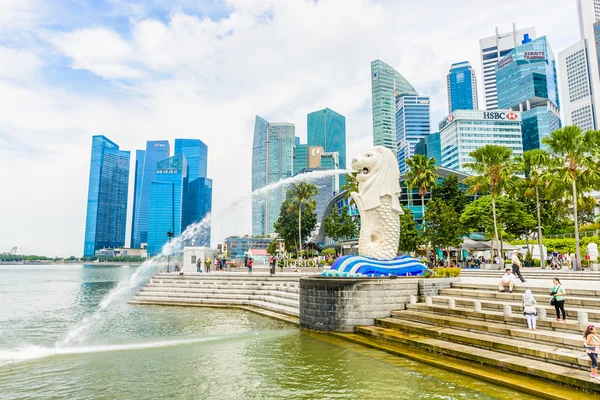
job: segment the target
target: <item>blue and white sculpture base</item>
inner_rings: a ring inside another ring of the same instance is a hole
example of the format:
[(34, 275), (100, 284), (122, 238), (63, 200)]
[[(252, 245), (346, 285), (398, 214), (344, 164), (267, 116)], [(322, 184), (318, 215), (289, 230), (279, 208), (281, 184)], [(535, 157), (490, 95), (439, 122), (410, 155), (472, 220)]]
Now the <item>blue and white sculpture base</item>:
[(361, 256), (344, 256), (336, 260), (329, 271), (324, 271), (323, 276), (359, 277), (382, 276), (414, 276), (423, 275), (427, 269), (423, 264), (413, 257), (407, 256), (400, 256), (392, 260), (379, 260)]

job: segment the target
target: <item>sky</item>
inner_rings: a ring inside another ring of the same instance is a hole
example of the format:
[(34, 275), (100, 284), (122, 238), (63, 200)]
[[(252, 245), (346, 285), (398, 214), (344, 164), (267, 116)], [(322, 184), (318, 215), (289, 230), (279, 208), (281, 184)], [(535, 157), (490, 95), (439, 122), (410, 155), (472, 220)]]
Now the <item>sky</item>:
[[(348, 157), (372, 146), (370, 61), (380, 59), (394, 67), (423, 95), (431, 95), (433, 128), (447, 113), (446, 76), (451, 63), (468, 60), (475, 69), (481, 90), (480, 38), (493, 35), (496, 25), (503, 32), (510, 31), (514, 21), (519, 29), (535, 25), (538, 37), (546, 34), (555, 55), (579, 39), (575, 0), (418, 0), (49, 0), (0, 0), (0, 253), (17, 246), (26, 254), (57, 256), (82, 255), (83, 249), (92, 134), (103, 134), (135, 157), (135, 149), (143, 149), (147, 140), (169, 139), (197, 137), (209, 145), (208, 176), (213, 179), (213, 245), (228, 236), (251, 234), (251, 207), (248, 198), (251, 185), (251, 156), (255, 114), (274, 122), (290, 122), (296, 125), (296, 134), (306, 141), (306, 113), (328, 107), (346, 116)], [(129, 237), (133, 179), (131, 175), (128, 226)]]

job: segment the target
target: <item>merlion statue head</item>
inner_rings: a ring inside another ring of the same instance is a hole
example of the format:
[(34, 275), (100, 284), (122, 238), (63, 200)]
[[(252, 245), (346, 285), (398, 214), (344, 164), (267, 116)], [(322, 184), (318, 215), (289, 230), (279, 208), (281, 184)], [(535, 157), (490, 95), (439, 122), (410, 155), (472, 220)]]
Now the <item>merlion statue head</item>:
[(351, 165), (352, 169), (357, 172), (358, 191), (362, 198), (365, 211), (378, 207), (381, 203), (381, 197), (388, 195), (392, 197), (392, 208), (400, 214), (402, 213), (402, 209), (399, 203), (398, 197), (401, 191), (399, 182), (400, 176), (398, 164), (394, 153), (390, 150), (382, 146), (376, 146), (353, 158)]

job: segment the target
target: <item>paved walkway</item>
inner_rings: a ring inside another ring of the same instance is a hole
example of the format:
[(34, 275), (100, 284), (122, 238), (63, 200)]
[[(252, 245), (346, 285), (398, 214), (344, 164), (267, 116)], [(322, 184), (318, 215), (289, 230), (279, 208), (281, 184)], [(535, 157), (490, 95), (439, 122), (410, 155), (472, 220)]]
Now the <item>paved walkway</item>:
[[(547, 288), (550, 290), (553, 286), (553, 276), (550, 272), (547, 277), (535, 277), (529, 278), (526, 271), (521, 270), (523, 277), (527, 280), (523, 284), (519, 279), (515, 279), (515, 287), (524, 287)], [(571, 280), (561, 277), (560, 280), (564, 287), (568, 293), (569, 288), (576, 289), (591, 289), (598, 290), (600, 287), (600, 280)], [(468, 283), (476, 283), (497, 285), (499, 281), (504, 274), (498, 270), (498, 274), (497, 278), (477, 277), (461, 277), (461, 282)]]

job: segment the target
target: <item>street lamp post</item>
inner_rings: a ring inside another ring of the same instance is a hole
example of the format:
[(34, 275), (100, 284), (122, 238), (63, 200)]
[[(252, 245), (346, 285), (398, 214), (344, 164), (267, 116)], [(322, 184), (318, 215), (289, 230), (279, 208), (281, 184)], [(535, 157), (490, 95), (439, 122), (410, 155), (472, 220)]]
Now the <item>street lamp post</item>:
[[(168, 238), (168, 242), (170, 243), (172, 238), (174, 237), (174, 233), (172, 231), (168, 231), (167, 234)], [(170, 272), (169, 267), (169, 253), (167, 253), (167, 273), (169, 273)]]

